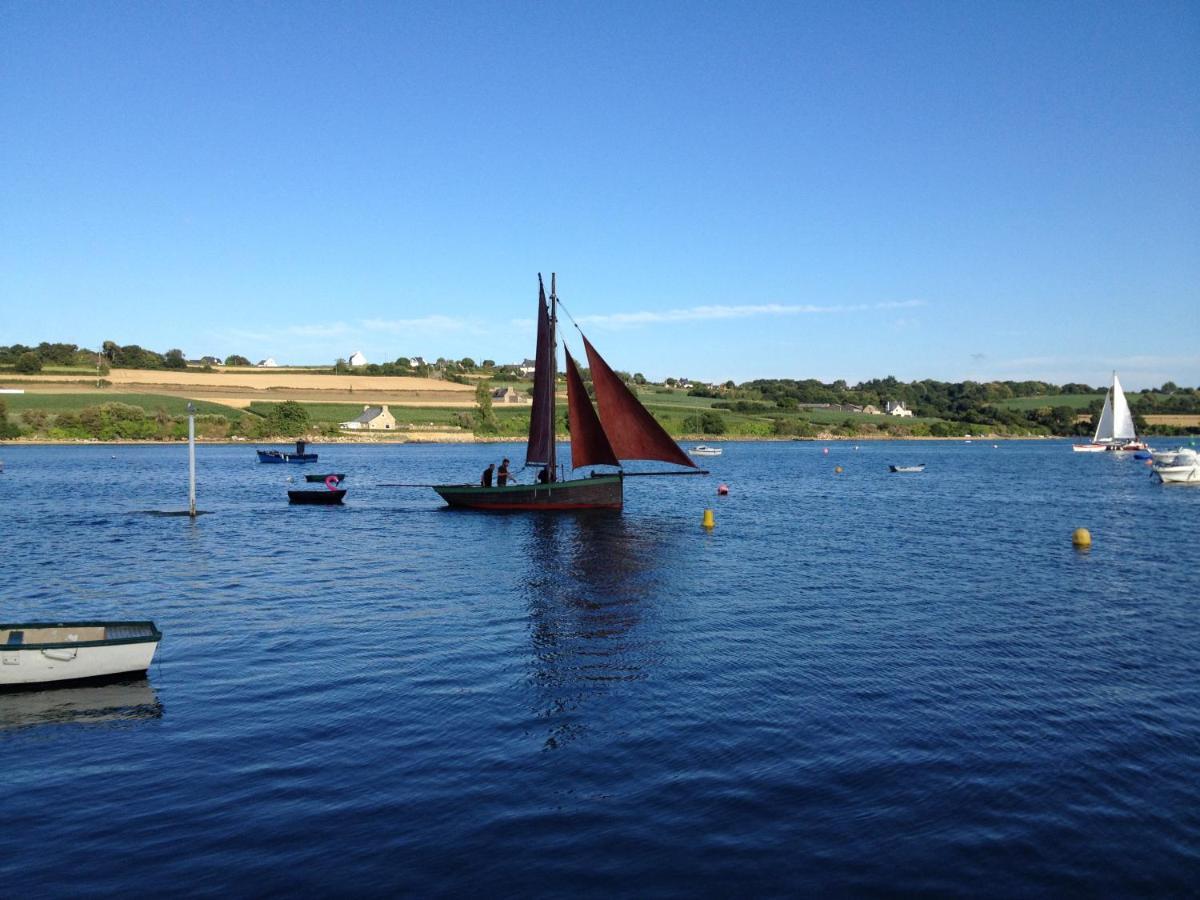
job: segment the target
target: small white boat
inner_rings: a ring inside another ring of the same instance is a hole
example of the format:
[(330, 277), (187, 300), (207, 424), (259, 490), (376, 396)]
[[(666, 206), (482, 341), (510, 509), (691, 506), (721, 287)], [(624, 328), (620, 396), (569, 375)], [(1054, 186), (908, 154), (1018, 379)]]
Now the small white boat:
[(723, 452), (723, 448), (712, 447), (705, 445), (698, 445), (689, 449), (689, 454), (695, 456), (720, 456)]
[(1180, 448), (1172, 454), (1172, 458), (1167, 462), (1160, 463), (1156, 454), (1152, 474), (1165, 484), (1191, 484), (1200, 485), (1200, 455), (1190, 448)]
[(0, 691), (46, 687), (89, 680), (146, 673), (163, 634), (150, 621), (129, 621), (113, 622), (91, 621), (87, 622), (0, 624)]
[(889, 471), (895, 473), (919, 473), (925, 470), (926, 464), (920, 464), (916, 465), (906, 466), (889, 465)]
[(1131, 412), (1116, 373), (1114, 371), (1112, 383), (1107, 393), (1100, 419), (1091, 442), (1086, 444), (1074, 444), (1072, 448), (1074, 452), (1126, 452), (1143, 451), (1147, 449), (1146, 444), (1138, 439)]

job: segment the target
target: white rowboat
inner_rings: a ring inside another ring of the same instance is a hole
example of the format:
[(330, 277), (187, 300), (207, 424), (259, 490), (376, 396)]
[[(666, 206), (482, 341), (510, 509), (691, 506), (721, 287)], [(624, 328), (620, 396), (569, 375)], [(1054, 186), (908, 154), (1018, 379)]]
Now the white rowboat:
[(61, 684), (144, 673), (149, 667), (163, 634), (149, 621), (130, 621), (112, 622), (92, 621), (88, 622), (0, 624), (0, 691), (56, 686)]

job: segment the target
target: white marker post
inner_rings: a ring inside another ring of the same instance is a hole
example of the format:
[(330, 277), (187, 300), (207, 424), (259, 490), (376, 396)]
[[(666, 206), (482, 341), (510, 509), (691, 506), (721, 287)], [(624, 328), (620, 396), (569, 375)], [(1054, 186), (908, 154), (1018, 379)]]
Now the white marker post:
[(188, 417), (189, 460), (189, 516), (194, 519), (196, 515), (195, 455), (194, 404), (189, 401), (187, 405)]

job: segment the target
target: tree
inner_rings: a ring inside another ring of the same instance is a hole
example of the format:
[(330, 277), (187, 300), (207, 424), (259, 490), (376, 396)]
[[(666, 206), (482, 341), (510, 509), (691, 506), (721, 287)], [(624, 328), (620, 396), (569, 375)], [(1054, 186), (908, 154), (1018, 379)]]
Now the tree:
[(183, 369), (187, 367), (187, 362), (182, 350), (174, 348), (167, 351), (164, 357), (164, 367), (171, 369)]
[(248, 366), (252, 365), (249, 359), (243, 356), (234, 354), (226, 357), (224, 365), (229, 366)]
[(36, 352), (28, 351), (21, 354), (18, 358), (14, 366), (16, 372), (24, 374), (36, 374), (42, 370), (42, 362)]
[(487, 369), (491, 369), (495, 368), (496, 364), (494, 360), (490, 359), (484, 359), (480, 364), (481, 367)]
[(310, 422), (308, 413), (302, 405), (295, 401), (289, 401), (276, 404), (265, 414), (264, 418), (268, 433), (279, 435), (301, 435), (308, 429)]
[(464, 357), (459, 361), (459, 365), (465, 370), (472, 370), (476, 368), (474, 360), (469, 357)]
[(481, 432), (492, 433), (498, 430), (498, 423), (492, 405), (489, 382), (481, 382), (476, 387), (476, 417), (478, 424), (477, 430)]
[(634, 373), (633, 378), (634, 383), (638, 385), (645, 385), (647, 382), (647, 380), (643, 373)]

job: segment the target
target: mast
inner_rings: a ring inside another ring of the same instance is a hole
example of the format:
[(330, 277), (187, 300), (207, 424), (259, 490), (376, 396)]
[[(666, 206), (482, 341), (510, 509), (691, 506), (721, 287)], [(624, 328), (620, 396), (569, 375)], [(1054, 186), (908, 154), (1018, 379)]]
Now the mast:
[(556, 332), (557, 318), (556, 273), (552, 272), (551, 277), (550, 308), (549, 328), (550, 332), (550, 370), (549, 387), (550, 391), (549, 408), (550, 413), (549, 426), (548, 469), (547, 474), (549, 483), (557, 480), (556, 446), (556, 427), (557, 341)]

